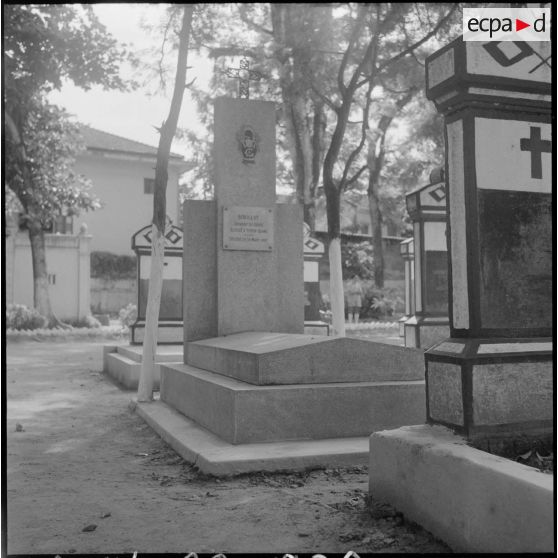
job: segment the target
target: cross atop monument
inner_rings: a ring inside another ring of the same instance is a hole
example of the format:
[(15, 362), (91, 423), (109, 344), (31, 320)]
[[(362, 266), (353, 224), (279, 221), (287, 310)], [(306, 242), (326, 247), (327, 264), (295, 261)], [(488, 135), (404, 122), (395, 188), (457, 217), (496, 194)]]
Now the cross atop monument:
[(250, 62), (246, 57), (240, 60), (240, 68), (227, 68), (222, 72), (229, 77), (236, 78), (239, 80), (238, 85), (238, 98), (243, 99), (241, 98), (249, 99), (249, 87), (250, 81), (260, 81), (263, 75), (259, 72), (249, 68)]

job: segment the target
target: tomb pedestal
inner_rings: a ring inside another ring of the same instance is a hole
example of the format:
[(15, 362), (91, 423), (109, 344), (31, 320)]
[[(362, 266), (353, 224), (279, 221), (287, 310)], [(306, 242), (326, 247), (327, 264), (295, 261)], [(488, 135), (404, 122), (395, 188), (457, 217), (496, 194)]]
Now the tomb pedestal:
[[(552, 392), (553, 349), (551, 337), (552, 312), (551, 109), (546, 64), (538, 65), (549, 43), (498, 43), (490, 46), (457, 40), (428, 60), (428, 98), (434, 100), (445, 118), (447, 144), (446, 163), (450, 233), (450, 278), (452, 297), (450, 339), (426, 351), (427, 413), (429, 422), (447, 425), (482, 444), (497, 443), (507, 437), (551, 434), (553, 425)], [(496, 74), (489, 85), (484, 77), (501, 67), (502, 57), (517, 62), (509, 65), (518, 72), (515, 80), (512, 73)], [(494, 58), (494, 48), (502, 55)]]
[(555, 519), (551, 510), (552, 478), (538, 470), (494, 455), (505, 449), (533, 448), (533, 440), (553, 441), (553, 345), (551, 335), (552, 318), (551, 107), (550, 42), (466, 42), (459, 38), (427, 59), (427, 97), (435, 102), (445, 120), (446, 168), (449, 221), (450, 337), (426, 350), (427, 424), (372, 434), (370, 438), (370, 494), (381, 501), (386, 501), (460, 552), (552, 552)]

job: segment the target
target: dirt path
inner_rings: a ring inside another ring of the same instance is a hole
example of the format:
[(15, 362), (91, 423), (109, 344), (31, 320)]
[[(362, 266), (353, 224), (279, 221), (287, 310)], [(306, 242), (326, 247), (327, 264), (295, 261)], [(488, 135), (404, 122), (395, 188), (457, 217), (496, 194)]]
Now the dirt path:
[(102, 365), (102, 343), (80, 342), (55, 343), (23, 342), (7, 346), (7, 446), (8, 554), (111, 553), (261, 552), (282, 554), (289, 552), (399, 552), (412, 553), (449, 552), (448, 548), (417, 527), (408, 524), (390, 508), (374, 505), (371, 514), (367, 506), (368, 480), (367, 470), (324, 470), (297, 474), (255, 474), (220, 480), (198, 474), (162, 442), (139, 417), (127, 409), (133, 393), (122, 391), (100, 372)]

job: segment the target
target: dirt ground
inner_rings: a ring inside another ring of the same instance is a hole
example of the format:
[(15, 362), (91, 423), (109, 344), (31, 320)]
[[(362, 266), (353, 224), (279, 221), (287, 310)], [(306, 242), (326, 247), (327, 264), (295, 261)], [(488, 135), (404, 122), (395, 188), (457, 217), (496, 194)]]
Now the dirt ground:
[(317, 470), (296, 474), (251, 474), (222, 480), (201, 475), (172, 451), (128, 406), (135, 393), (123, 391), (102, 374), (102, 342), (39, 342), (11, 342), (7, 347), (7, 534), (8, 554), (105, 553), (264, 553), (345, 553), (350, 550), (360, 553), (450, 553), (450, 549), (417, 526), (410, 523), (388, 506), (368, 502), (368, 477), (366, 468)]

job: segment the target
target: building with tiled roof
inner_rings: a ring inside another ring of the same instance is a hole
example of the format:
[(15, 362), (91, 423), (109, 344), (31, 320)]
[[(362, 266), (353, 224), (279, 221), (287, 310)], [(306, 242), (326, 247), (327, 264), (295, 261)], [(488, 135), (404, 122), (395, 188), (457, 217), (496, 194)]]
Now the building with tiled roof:
[[(149, 145), (96, 129), (86, 125), (80, 125), (81, 133), (88, 151), (93, 152), (105, 152), (109, 153), (134, 154), (139, 156), (143, 155), (156, 156), (157, 152), (157, 148)], [(171, 152), (170, 159), (179, 161), (183, 161), (183, 156), (175, 153)]]
[[(76, 172), (85, 176), (91, 180), (94, 192), (100, 199), (102, 207), (94, 212), (83, 213), (76, 219), (80, 223), (87, 223), (88, 233), (92, 236), (91, 251), (105, 251), (117, 254), (131, 254), (131, 237), (138, 230), (151, 222), (153, 214), (153, 193), (157, 148), (143, 143), (99, 130), (82, 124), (82, 135), (87, 149), (76, 158)], [(190, 167), (179, 154), (172, 153), (169, 158), (167, 192), (167, 214), (175, 224), (179, 222), (179, 193), (178, 184), (180, 175)], [(73, 229), (77, 230), (80, 226), (72, 222)]]

